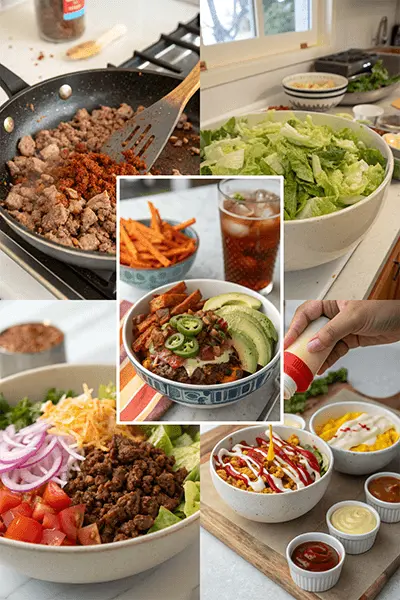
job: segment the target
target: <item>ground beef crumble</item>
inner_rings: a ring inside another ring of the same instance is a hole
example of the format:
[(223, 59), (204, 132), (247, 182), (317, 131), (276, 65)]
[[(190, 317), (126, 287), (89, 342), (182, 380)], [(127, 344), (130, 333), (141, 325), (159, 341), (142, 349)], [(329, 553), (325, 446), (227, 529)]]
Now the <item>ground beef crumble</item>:
[[(110, 135), (124, 125), (136, 113), (129, 105), (123, 104), (118, 108), (102, 107), (89, 113), (86, 109), (79, 109), (71, 121), (61, 123), (54, 129), (40, 131), (35, 137), (25, 136), (19, 141), (18, 148), (20, 154), (7, 163), (13, 182), (11, 189), (3, 204), (5, 209), (24, 226), (54, 242), (74, 248), (112, 254), (116, 253), (116, 176), (121, 175), (139, 175), (146, 172), (145, 164), (130, 149), (124, 153), (126, 162), (118, 164), (100, 151), (103, 144)], [(188, 126), (187, 116), (183, 114), (177, 129)], [(139, 106), (136, 112), (141, 112), (145, 107)]]
[(161, 506), (173, 512), (178, 507), (183, 497), (183, 483), (187, 473), (185, 467), (173, 472), (175, 459), (146, 441), (134, 441), (121, 435), (114, 435), (108, 453), (95, 449), (88, 453), (80, 471), (73, 473), (64, 491), (72, 498), (73, 504), (85, 504), (86, 508), (84, 526), (97, 522), (102, 543), (115, 542), (137, 537), (147, 532), (152, 526)]

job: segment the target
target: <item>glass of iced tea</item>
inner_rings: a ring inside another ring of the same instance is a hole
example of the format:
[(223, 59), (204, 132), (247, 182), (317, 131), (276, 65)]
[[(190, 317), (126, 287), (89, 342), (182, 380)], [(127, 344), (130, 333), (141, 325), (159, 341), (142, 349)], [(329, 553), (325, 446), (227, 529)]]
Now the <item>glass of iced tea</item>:
[(219, 208), (225, 272), (225, 279), (266, 294), (271, 292), (273, 285), (273, 275), (280, 239), (280, 179), (275, 179), (230, 179), (221, 181), (218, 185), (219, 195)]

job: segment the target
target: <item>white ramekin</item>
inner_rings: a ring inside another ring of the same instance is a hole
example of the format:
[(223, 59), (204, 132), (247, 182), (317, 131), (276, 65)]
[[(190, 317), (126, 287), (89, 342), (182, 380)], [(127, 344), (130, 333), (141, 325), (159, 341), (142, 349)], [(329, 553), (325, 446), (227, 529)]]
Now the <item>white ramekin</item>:
[[(305, 430), (306, 428), (306, 421), (300, 416), (296, 414), (286, 413), (284, 413), (284, 422), (283, 424), (287, 426), (294, 427), (300, 430)], [(299, 426), (297, 427), (289, 423), (295, 423)]]
[[(302, 534), (294, 538), (288, 545), (286, 549), (286, 556), (291, 576), (295, 584), (305, 591), (316, 592), (321, 592), (326, 591), (336, 585), (340, 576), (345, 557), (345, 549), (340, 541), (330, 535), (319, 532), (312, 532), (310, 533)], [(313, 572), (307, 571), (299, 567), (292, 561), (291, 556), (296, 547), (307, 541), (321, 541), (331, 546), (338, 552), (340, 559), (338, 565), (328, 571), (322, 572)]]
[[(340, 541), (348, 554), (361, 554), (369, 550), (373, 545), (380, 527), (380, 517), (377, 511), (372, 507), (362, 502), (350, 500), (346, 500), (335, 504), (329, 509), (326, 516), (326, 520), (330, 534)], [(331, 516), (336, 510), (344, 506), (348, 506), (351, 505), (359, 506), (369, 510), (376, 516), (377, 523), (374, 529), (370, 532), (363, 534), (348, 534), (336, 529), (331, 522)]]
[(367, 504), (375, 509), (378, 513), (382, 522), (389, 523), (395, 523), (400, 521), (400, 503), (391, 503), (380, 500), (370, 493), (368, 487), (371, 481), (380, 477), (387, 476), (395, 477), (400, 480), (400, 474), (393, 472), (380, 472), (372, 475), (365, 481), (364, 490), (365, 490), (366, 500)]

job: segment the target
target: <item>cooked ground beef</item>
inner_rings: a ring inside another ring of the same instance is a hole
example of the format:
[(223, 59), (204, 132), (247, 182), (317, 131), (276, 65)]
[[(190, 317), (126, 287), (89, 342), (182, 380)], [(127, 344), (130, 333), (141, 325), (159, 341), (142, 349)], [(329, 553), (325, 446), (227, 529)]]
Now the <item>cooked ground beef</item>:
[[(102, 107), (89, 114), (86, 109), (79, 109), (71, 122), (62, 122), (54, 129), (40, 131), (35, 138), (24, 136), (18, 144), (19, 155), (7, 163), (14, 184), (4, 202), (4, 206), (12, 216), (29, 229), (57, 243), (80, 249), (116, 254), (116, 175), (139, 175), (145, 171), (145, 164), (135, 157), (131, 149), (124, 153), (126, 162), (118, 164), (99, 151), (107, 138), (135, 114), (133, 109), (125, 103), (118, 108)], [(191, 126), (183, 114), (177, 128), (179, 135), (189, 135)], [(191, 145), (198, 136), (192, 134)], [(137, 113), (145, 108), (139, 107)]]
[(152, 526), (161, 506), (173, 512), (178, 507), (183, 496), (183, 482), (188, 473), (185, 468), (173, 471), (175, 459), (146, 441), (133, 441), (121, 435), (114, 435), (108, 453), (96, 449), (88, 453), (80, 472), (73, 472), (67, 486), (63, 489), (72, 499), (73, 504), (86, 504), (85, 525), (97, 523), (103, 544), (134, 538), (147, 532)]
[[(225, 376), (230, 376), (234, 367), (240, 368), (240, 361), (236, 354), (231, 355), (229, 362), (216, 364), (208, 364), (196, 369), (190, 378), (184, 367), (174, 368), (164, 363), (159, 363), (155, 366), (150, 367), (151, 371), (165, 378), (183, 383), (201, 385), (212, 385), (220, 383)], [(236, 371), (236, 379), (240, 379), (243, 375), (243, 370)]]

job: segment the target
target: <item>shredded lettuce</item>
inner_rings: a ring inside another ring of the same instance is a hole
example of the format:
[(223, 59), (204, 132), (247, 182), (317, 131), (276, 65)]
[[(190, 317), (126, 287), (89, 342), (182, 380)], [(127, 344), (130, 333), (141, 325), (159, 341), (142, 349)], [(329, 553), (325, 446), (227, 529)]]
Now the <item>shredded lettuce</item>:
[(375, 191), (383, 181), (385, 176), (386, 161), (380, 151), (374, 148), (368, 148), (348, 126), (337, 132), (327, 125), (316, 126), (309, 114), (303, 122), (289, 112), (287, 122), (275, 121), (275, 111), (269, 111), (263, 120), (255, 125), (249, 125), (246, 117), (232, 118), (219, 129), (201, 131), (201, 175), (285, 175), (284, 220), (311, 218), (339, 211), (363, 199)]
[(153, 526), (149, 529), (148, 534), (170, 526), (195, 513), (200, 509), (200, 432), (198, 426), (162, 425), (142, 425), (139, 426), (146, 435), (149, 442), (158, 448), (162, 449), (166, 454), (175, 458), (174, 471), (185, 467), (188, 472), (183, 485), (184, 494), (180, 505), (172, 512), (161, 506)]

